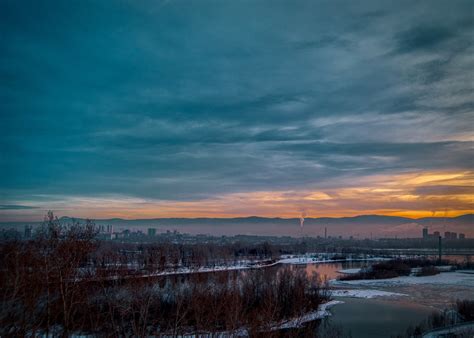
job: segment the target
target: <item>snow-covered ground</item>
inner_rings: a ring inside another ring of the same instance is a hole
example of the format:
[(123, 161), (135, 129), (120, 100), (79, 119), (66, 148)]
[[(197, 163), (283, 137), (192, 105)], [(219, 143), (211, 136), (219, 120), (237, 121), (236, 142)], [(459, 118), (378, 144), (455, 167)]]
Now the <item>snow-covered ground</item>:
[[(352, 269), (343, 269), (336, 271), (343, 274), (356, 274), (362, 271), (362, 269), (360, 268), (354, 268)], [(449, 272), (453, 270), (453, 266), (435, 266), (436, 269), (441, 272)], [(411, 271), (412, 274), (414, 274), (418, 273), (423, 269), (421, 268), (412, 268)]]
[[(154, 273), (147, 276), (161, 276), (181, 274), (197, 273), (208, 272), (213, 272), (226, 271), (237, 270), (248, 269), (252, 267), (248, 265), (224, 265), (222, 266), (207, 267), (191, 268), (180, 268), (173, 270), (169, 271), (165, 271)], [(270, 264), (265, 266), (270, 266), (274, 264)]]
[(417, 277), (415, 276), (403, 276), (389, 279), (367, 280), (355, 280), (349, 281), (331, 280), (330, 285), (349, 285), (380, 286), (414, 285), (424, 284), (447, 285), (467, 286), (474, 287), (474, 274), (469, 274), (461, 272), (443, 272), (437, 275)]
[[(312, 253), (304, 256), (282, 256), (282, 258), (271, 263), (267, 263), (256, 261), (251, 262), (249, 261), (243, 261), (235, 265), (225, 265), (209, 267), (203, 267), (191, 268), (183, 267), (171, 270), (156, 272), (144, 275), (140, 275), (140, 277), (153, 277), (173, 275), (194, 273), (213, 272), (239, 270), (247, 269), (266, 268), (280, 264), (287, 264), (298, 265), (330, 263), (362, 261), (377, 261), (386, 260), (390, 258), (378, 257), (357, 258), (337, 259), (333, 259), (321, 255), (315, 257)], [(340, 271), (356, 270), (358, 269), (348, 269)], [(113, 277), (109, 279), (120, 278), (118, 277)], [(136, 278), (136, 276), (128, 276), (131, 277)]]
[(378, 290), (364, 289), (342, 289), (340, 290), (331, 290), (330, 292), (331, 296), (336, 297), (341, 297), (362, 298), (369, 299), (379, 297), (395, 297), (408, 296), (407, 294), (391, 292)]
[(353, 258), (341, 259), (322, 258), (307, 256), (300, 256), (302, 257), (297, 257), (285, 258), (281, 259), (276, 263), (285, 264), (292, 264), (296, 265), (301, 264), (306, 264), (327, 263), (344, 262), (365, 261), (377, 261), (386, 260), (389, 258), (379, 257), (357, 258), (351, 259)]
[(343, 274), (355, 274), (360, 272), (362, 270), (359, 268), (353, 268), (351, 269), (343, 269), (336, 271)]
[(327, 316), (329, 316), (332, 314), (327, 310), (335, 305), (345, 303), (337, 300), (334, 300), (320, 305), (317, 311), (311, 312), (299, 317), (278, 324), (272, 327), (272, 330), (279, 330), (283, 329), (296, 328), (301, 327), (305, 323), (313, 321), (317, 319), (321, 319)]

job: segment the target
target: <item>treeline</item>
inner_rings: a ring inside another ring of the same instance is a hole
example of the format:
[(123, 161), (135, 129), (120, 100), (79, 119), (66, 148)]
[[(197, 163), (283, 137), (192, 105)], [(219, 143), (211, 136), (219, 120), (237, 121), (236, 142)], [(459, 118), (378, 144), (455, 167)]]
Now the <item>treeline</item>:
[(92, 312), (98, 319), (99, 325), (88, 327), (87, 332), (101, 333), (108, 332), (123, 336), (144, 336), (164, 334), (175, 336), (185, 334), (234, 333), (243, 332), (256, 336), (265, 332), (267, 336), (283, 321), (300, 316), (308, 312), (316, 310), (320, 304), (327, 300), (327, 296), (316, 279), (308, 278), (304, 272), (294, 272), (287, 269), (275, 275), (274, 272), (262, 270), (251, 270), (243, 273), (191, 274), (183, 281), (178, 278), (169, 278), (157, 284), (143, 279), (127, 280), (124, 284), (109, 286), (102, 290), (97, 290), (100, 301), (89, 307), (88, 315)]
[(439, 270), (435, 266), (446, 265), (451, 265), (452, 262), (445, 260), (440, 261), (424, 259), (393, 259), (395, 260), (384, 261), (379, 263), (373, 264), (370, 268), (364, 269), (357, 273), (351, 274), (343, 275), (338, 279), (346, 281), (366, 279), (382, 279), (393, 278), (401, 276), (407, 276), (411, 274), (413, 268), (419, 268), (415, 275), (420, 277), (423, 276), (435, 275), (439, 273)]
[(176, 272), (184, 269), (191, 270), (206, 267), (210, 268), (231, 266), (248, 265), (256, 262), (265, 263), (271, 263), (280, 256), (280, 250), (276, 247), (267, 243), (252, 245), (244, 245), (237, 243), (227, 245), (205, 244), (175, 244), (170, 242), (141, 244), (110, 242), (100, 242), (100, 245), (91, 257), (91, 263), (98, 269), (111, 273), (115, 267), (124, 274), (127, 269), (129, 273), (137, 272), (142, 273)]
[[(3, 242), (0, 247), (1, 261), (0, 287), (1, 291), (0, 337), (19, 336), (88, 334), (114, 336), (144, 336), (165, 334), (173, 336), (188, 333), (234, 332), (244, 330), (255, 335), (265, 332), (268, 336), (282, 321), (300, 316), (308, 312), (317, 310), (318, 306), (329, 298), (316, 276), (308, 277), (303, 270), (292, 271), (283, 268), (277, 272), (264, 269), (214, 273), (203, 273), (145, 278), (148, 268), (154, 271), (184, 264), (199, 264), (216, 260), (223, 252), (213, 252), (214, 248), (203, 249), (195, 248), (191, 249), (172, 246), (143, 248), (104, 246), (95, 239), (95, 226), (89, 222), (84, 225), (74, 224), (64, 227), (51, 213), (40, 233), (34, 240)], [(145, 268), (136, 269), (135, 264), (139, 264)]]

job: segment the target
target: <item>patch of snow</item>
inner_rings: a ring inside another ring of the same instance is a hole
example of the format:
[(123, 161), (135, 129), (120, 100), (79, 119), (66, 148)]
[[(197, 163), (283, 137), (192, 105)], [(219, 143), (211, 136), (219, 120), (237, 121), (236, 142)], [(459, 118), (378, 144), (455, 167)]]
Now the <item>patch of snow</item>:
[(272, 327), (272, 330), (277, 330), (301, 327), (304, 323), (310, 322), (319, 319), (321, 319), (327, 316), (329, 316), (332, 314), (327, 310), (335, 305), (345, 303), (342, 301), (333, 300), (326, 303), (320, 305), (317, 311), (310, 312), (301, 316), (284, 322), (276, 325)]
[(337, 271), (338, 273), (349, 274), (355, 274), (360, 272), (361, 270), (361, 268), (353, 268), (351, 269), (342, 269)]
[(375, 261), (388, 260), (388, 258), (379, 257), (375, 257), (356, 259), (346, 258), (348, 259), (327, 259), (323, 258), (323, 259), (315, 257), (307, 257), (303, 256), (301, 257), (297, 257), (281, 259), (275, 263), (288, 264), (294, 264), (292, 265), (305, 264), (326, 263), (358, 261)]
[(331, 290), (330, 292), (332, 297), (341, 297), (362, 298), (369, 299), (379, 297), (392, 297), (407, 296), (406, 294), (377, 290), (373, 290), (365, 289), (367, 290), (355, 289), (348, 290)]
[(449, 265), (445, 266), (435, 266), (436, 269), (441, 272), (448, 272), (453, 270), (453, 266)]
[(355, 280), (349, 281), (331, 280), (330, 285), (359, 285), (382, 286), (412, 285), (428, 284), (441, 285), (457, 285), (474, 287), (474, 274), (468, 274), (460, 272), (443, 272), (437, 275), (417, 277), (415, 276), (403, 276), (389, 279), (367, 280)]

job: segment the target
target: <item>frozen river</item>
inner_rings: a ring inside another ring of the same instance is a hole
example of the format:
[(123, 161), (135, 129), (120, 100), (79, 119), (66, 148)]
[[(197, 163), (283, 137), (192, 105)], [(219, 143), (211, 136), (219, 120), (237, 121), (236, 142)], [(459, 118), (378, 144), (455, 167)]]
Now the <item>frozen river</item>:
[[(339, 282), (330, 282), (331, 288), (341, 290), (349, 290), (349, 294), (355, 294), (355, 297), (334, 297), (345, 302), (330, 309), (332, 316), (324, 320), (325, 325), (334, 325), (343, 331), (346, 335), (351, 334), (353, 338), (388, 337), (404, 332), (411, 325), (415, 325), (426, 319), (432, 312), (441, 310), (449, 307), (458, 299), (474, 299), (474, 274), (455, 272), (446, 272), (439, 275), (426, 277), (403, 277), (386, 280)], [(337, 271), (345, 269), (355, 269), (366, 266), (372, 262), (339, 262), (333, 263), (312, 264), (293, 266), (294, 269), (305, 269), (308, 274), (319, 273), (322, 279), (335, 279), (341, 274)], [(382, 297), (367, 298), (367, 295), (376, 295), (381, 294)]]
[(354, 338), (375, 338), (390, 337), (404, 332), (411, 324), (413, 326), (426, 319), (434, 310), (433, 308), (423, 305), (418, 304), (409, 300), (404, 300), (387, 298), (363, 299), (359, 298), (340, 298), (344, 303), (333, 307), (331, 310), (332, 316), (326, 318), (322, 325), (332, 325), (343, 330), (344, 336), (350, 335)]

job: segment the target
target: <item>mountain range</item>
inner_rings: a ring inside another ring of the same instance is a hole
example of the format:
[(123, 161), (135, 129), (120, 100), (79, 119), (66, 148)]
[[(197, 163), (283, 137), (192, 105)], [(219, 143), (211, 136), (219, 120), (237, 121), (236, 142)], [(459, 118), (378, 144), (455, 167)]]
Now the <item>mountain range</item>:
[[(194, 234), (231, 235), (243, 234), (252, 235), (282, 235), (299, 236), (303, 235), (316, 236), (323, 236), (326, 230), (329, 236), (339, 236), (361, 238), (372, 236), (377, 237), (421, 237), (422, 229), (427, 227), (431, 233), (435, 231), (464, 233), (469, 237), (474, 237), (474, 213), (455, 217), (428, 217), (415, 219), (404, 217), (376, 215), (363, 215), (351, 217), (338, 217), (305, 218), (303, 227), (300, 227), (300, 218), (272, 218), (252, 216), (248, 217), (224, 218), (164, 218), (142, 219), (127, 219), (115, 218), (93, 220), (97, 225), (112, 225), (118, 230), (126, 228), (135, 228), (143, 230), (150, 227), (156, 228), (158, 232), (164, 232), (168, 230)], [(27, 223), (23, 222), (0, 222), (1, 227), (14, 226), (21, 226), (27, 224), (40, 224), (40, 222)], [(83, 222), (85, 219), (66, 217), (60, 217), (61, 222), (68, 223), (75, 221)]]

